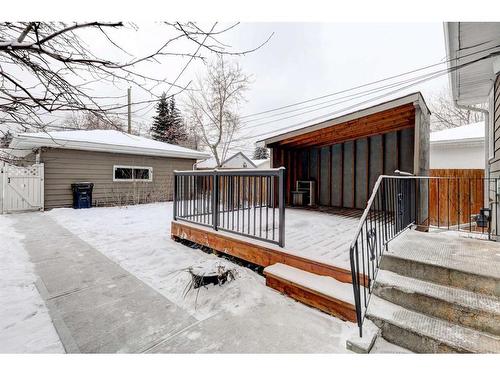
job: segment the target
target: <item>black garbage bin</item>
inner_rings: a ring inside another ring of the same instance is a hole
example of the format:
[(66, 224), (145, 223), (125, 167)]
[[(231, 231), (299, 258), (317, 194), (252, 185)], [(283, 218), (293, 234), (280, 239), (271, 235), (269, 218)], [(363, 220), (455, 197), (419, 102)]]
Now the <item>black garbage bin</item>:
[(80, 183), (74, 183), (71, 185), (73, 193), (73, 209), (92, 208), (92, 197), (93, 183), (87, 182), (82, 182)]

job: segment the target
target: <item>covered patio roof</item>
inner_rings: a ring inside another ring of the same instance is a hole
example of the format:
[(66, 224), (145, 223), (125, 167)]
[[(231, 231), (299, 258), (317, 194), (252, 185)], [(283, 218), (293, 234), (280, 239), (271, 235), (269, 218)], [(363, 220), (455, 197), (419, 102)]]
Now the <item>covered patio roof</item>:
[(315, 147), (340, 143), (374, 134), (382, 134), (395, 131), (414, 126), (415, 122), (415, 108), (419, 107), (426, 115), (430, 113), (420, 92), (416, 92), (402, 97), (342, 115), (338, 117), (297, 129), (261, 140), (268, 147), (279, 146), (295, 148)]
[(447, 50), (449, 68), (453, 70), (449, 74), (452, 94), (455, 103), (462, 105), (470, 105), (486, 102), (496, 75), (500, 69), (500, 47), (499, 43), (500, 33), (500, 24), (493, 22), (449, 22), (444, 24), (445, 41)]

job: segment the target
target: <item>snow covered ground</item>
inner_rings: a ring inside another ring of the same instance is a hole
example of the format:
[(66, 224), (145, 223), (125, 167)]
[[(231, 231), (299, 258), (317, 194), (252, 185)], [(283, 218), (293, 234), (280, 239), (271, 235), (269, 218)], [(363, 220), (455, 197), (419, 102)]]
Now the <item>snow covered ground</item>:
[[(279, 311), (280, 317), (279, 329), (288, 323), (293, 327), (301, 327), (304, 331), (319, 332), (318, 340), (328, 339), (328, 349), (311, 340), (310, 347), (304, 348), (304, 342), (298, 350), (316, 352), (330, 351), (345, 352), (345, 339), (357, 330), (356, 326), (319, 312), (294, 301), (265, 286), (264, 278), (247, 268), (241, 267), (231, 262), (175, 242), (170, 237), (170, 225), (172, 210), (172, 203), (155, 203), (151, 204), (124, 207), (96, 208), (87, 210), (55, 209), (44, 214), (54, 219), (61, 225), (88, 243), (125, 269), (178, 305), (201, 322), (217, 316), (225, 318), (211, 319), (213, 325), (220, 320), (220, 324), (229, 325), (232, 318), (238, 321), (254, 316), (256, 311)], [(186, 293), (191, 277), (187, 271), (189, 267), (213, 262), (220, 263), (229, 268), (236, 270), (237, 276), (235, 280), (221, 287), (211, 286)], [(273, 336), (272, 327), (268, 327), (268, 342)]]
[(0, 258), (0, 353), (64, 353), (64, 349), (54, 328), (47, 309), (35, 285), (36, 277), (28, 255), (22, 246), (23, 235), (16, 232), (12, 225), (16, 217), (8, 215), (0, 215), (0, 231), (1, 235)]
[(295, 253), (308, 258), (331, 264), (346, 269), (350, 269), (349, 247), (353, 239), (359, 222), (359, 218), (310, 210), (298, 209), (292, 209), (290, 208), (286, 210), (286, 240), (285, 247), (288, 252)]
[[(172, 212), (171, 203), (155, 203), (151, 204), (122, 207), (94, 208), (89, 210), (55, 209), (47, 213), (60, 224), (87, 242), (141, 280), (155, 289), (199, 319), (203, 319), (223, 310), (235, 311), (257, 304), (263, 296), (262, 290), (266, 290), (263, 278), (250, 270), (238, 267), (233, 263), (202, 251), (190, 248), (174, 241), (170, 237), (170, 224)], [(237, 268), (238, 278), (223, 288), (199, 289), (199, 293), (189, 292), (185, 295), (191, 277), (187, 271), (189, 267), (208, 263), (219, 263), (229, 268)]]
[[(170, 237), (172, 203), (155, 203), (151, 204), (123, 207), (95, 208), (86, 210), (56, 209), (47, 212), (0, 216), (0, 228), (2, 235), (2, 245), (0, 249), (0, 298), (2, 305), (0, 312), (0, 352), (64, 352), (45, 305), (34, 284), (37, 277), (23, 243), (23, 234), (17, 232), (21, 222), (35, 215), (50, 217), (59, 225), (84, 241), (174, 303), (195, 319), (197, 323), (155, 347), (151, 351), (170, 352), (346, 352), (345, 339), (358, 331), (356, 326), (305, 306), (265, 286), (265, 279), (251, 270), (229, 261), (173, 241)], [(213, 285), (195, 290), (189, 289), (191, 278), (187, 268), (199, 265), (205, 267), (213, 262), (235, 271), (237, 278), (221, 287)], [(309, 240), (296, 235), (305, 227), (302, 214), (290, 212), (287, 218), (291, 231), (288, 235), (292, 239), (295, 232), (297, 241)], [(326, 215), (306, 211), (313, 219), (313, 228), (317, 229), (329, 225), (321, 221)], [(68, 238), (54, 238), (38, 246), (50, 246)], [(309, 236), (314, 236), (314, 231), (309, 230)]]
[[(285, 215), (285, 247), (279, 250), (327, 263), (346, 269), (350, 269), (349, 247), (355, 235), (361, 214), (360, 210), (340, 210), (332, 209), (323, 211), (298, 208), (287, 208)], [(221, 211), (219, 218), (219, 228), (223, 228), (268, 239), (278, 240), (279, 224), (279, 215), (277, 209), (253, 207), (249, 207), (245, 207), (233, 210)], [(211, 225), (212, 221), (211, 214), (191, 216), (192, 221), (204, 224)], [(191, 208), (186, 208), (186, 212), (190, 212), (196, 204), (192, 199), (186, 203)], [(181, 217), (183, 215), (182, 204), (179, 209)]]

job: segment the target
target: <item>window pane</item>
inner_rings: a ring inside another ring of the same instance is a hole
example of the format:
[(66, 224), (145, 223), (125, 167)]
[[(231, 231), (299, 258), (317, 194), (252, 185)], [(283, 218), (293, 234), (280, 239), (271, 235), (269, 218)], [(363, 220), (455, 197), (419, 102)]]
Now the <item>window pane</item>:
[(140, 180), (149, 180), (150, 178), (150, 170), (145, 168), (144, 169), (140, 168), (142, 169), (135, 168), (137, 169), (134, 169), (134, 178)]
[(116, 168), (115, 171), (115, 179), (132, 179), (132, 169), (130, 168)]

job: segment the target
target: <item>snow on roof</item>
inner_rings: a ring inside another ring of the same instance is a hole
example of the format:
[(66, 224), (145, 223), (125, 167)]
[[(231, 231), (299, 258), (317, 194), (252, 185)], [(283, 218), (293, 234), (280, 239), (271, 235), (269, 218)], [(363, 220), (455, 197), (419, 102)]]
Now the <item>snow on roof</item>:
[(70, 131), (62, 131), (31, 133), (23, 133), (15, 135), (9, 147), (15, 149), (23, 149), (30, 150), (42, 147), (48, 147), (95, 151), (121, 153), (156, 156), (185, 158), (192, 158), (197, 159), (207, 157), (206, 153), (179, 146), (125, 133), (117, 130), (74, 130)]
[(270, 161), (268, 160), (270, 159), (251, 159), (251, 160), (257, 167)]
[(430, 141), (434, 143), (443, 143), (458, 142), (462, 140), (467, 140), (467, 141), (484, 139), (485, 134), (484, 121), (476, 123), (465, 125), (459, 127), (451, 128), (439, 131), (433, 132), (430, 135)]
[[(217, 167), (216, 159), (212, 157), (198, 162), (196, 164), (196, 168), (199, 169), (213, 169)], [(255, 167), (256, 167), (255, 163), (246, 155), (242, 152), (237, 152), (231, 154), (221, 163), (223, 167), (231, 160), (239, 155), (240, 155)]]

